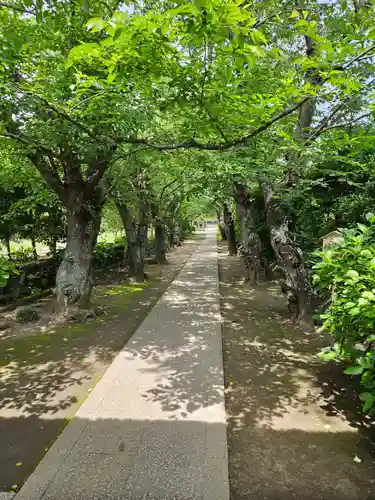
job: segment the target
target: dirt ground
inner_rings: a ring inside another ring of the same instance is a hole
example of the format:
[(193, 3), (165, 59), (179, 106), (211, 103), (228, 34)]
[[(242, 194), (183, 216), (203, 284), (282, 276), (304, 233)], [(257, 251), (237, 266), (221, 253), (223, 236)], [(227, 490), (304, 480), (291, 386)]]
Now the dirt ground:
[(229, 422), (228, 436), (229, 446), (229, 471), (232, 500), (364, 500), (375, 499), (375, 481), (374, 422), (361, 414), (359, 401), (351, 381), (336, 364), (325, 364), (315, 355), (325, 344), (318, 334), (294, 325), (287, 311), (284, 298), (279, 295), (278, 287), (274, 282), (253, 286), (242, 282), (241, 262), (234, 257), (228, 257), (225, 244), (219, 241), (221, 303), (223, 319), (224, 355), (226, 391), (226, 403)]
[[(121, 282), (102, 284), (95, 288), (94, 303), (104, 308), (106, 314), (91, 322), (76, 325), (50, 327), (35, 325), (8, 332), (7, 338), (0, 338), (0, 492), (20, 488), (42, 457), (106, 370), (113, 358), (122, 348), (166, 289), (203, 237), (196, 235), (168, 255), (169, 264), (164, 266), (148, 266), (149, 281), (145, 284)], [(40, 303), (44, 308), (49, 307), (48, 299), (46, 304)]]

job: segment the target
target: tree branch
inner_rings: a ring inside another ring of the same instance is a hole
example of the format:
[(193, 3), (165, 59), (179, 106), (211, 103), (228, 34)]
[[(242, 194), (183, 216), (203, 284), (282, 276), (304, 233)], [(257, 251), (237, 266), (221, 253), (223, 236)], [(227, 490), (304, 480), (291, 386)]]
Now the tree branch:
[(95, 171), (86, 181), (85, 185), (85, 189), (87, 189), (90, 191), (97, 185), (102, 178), (106, 170), (116, 162), (121, 159), (129, 157), (132, 155), (144, 150), (149, 149), (147, 145), (146, 147), (139, 148), (122, 155), (120, 155), (114, 158), (106, 158), (99, 162), (97, 167)]
[(193, 176), (196, 172), (191, 172), (189, 176), (186, 176), (188, 177), (183, 180), (185, 181), (180, 183), (176, 186), (178, 187), (173, 188), (173, 190), (168, 193), (168, 197), (170, 196), (181, 188), (184, 184), (184, 182), (192, 178)]
[(27, 95), (32, 96), (30, 97), (35, 97), (44, 103), (48, 107), (52, 110), (57, 114), (62, 117), (67, 121), (78, 128), (79, 128), (84, 132), (91, 138), (97, 141), (101, 139), (104, 139), (109, 142), (114, 143), (114, 140), (108, 137), (102, 136), (97, 136), (91, 132), (91, 130), (80, 122), (70, 116), (68, 113), (52, 104), (45, 98), (37, 94), (33, 94), (26, 91), (22, 91)]
[(42, 155), (37, 151), (37, 152), (26, 155), (40, 173), (46, 182), (56, 193), (62, 201), (65, 201), (66, 193), (63, 185), (57, 173), (49, 167)]
[(312, 130), (312, 134), (307, 138), (306, 142), (308, 142), (312, 141), (316, 138), (318, 137), (321, 132), (333, 117), (345, 106), (346, 102), (349, 99), (345, 100), (334, 107), (330, 114), (323, 118), (317, 127)]
[(53, 157), (61, 160), (61, 157), (48, 148), (44, 146), (39, 144), (39, 145), (34, 144), (31, 139), (25, 136), (20, 134), (16, 134), (9, 132), (2, 132), (0, 135), (2, 137), (9, 138), (28, 146), (29, 147), (40, 151), (44, 153), (48, 156), (52, 156)]
[(189, 149), (195, 149), (207, 151), (225, 151), (230, 149), (235, 146), (246, 146), (251, 139), (272, 126), (276, 122), (298, 110), (309, 98), (306, 97), (294, 105), (288, 108), (271, 119), (267, 120), (261, 125), (254, 129), (248, 134), (239, 138), (227, 142), (207, 144), (197, 142), (193, 139), (179, 143), (171, 144), (154, 144), (144, 139), (123, 138), (123, 142), (131, 144), (137, 144), (147, 146), (148, 148), (161, 151), (166, 150)]
[[(325, 127), (321, 129), (319, 135), (320, 135), (325, 132), (336, 128), (342, 128), (348, 126), (350, 126), (359, 121), (370, 116), (372, 116), (372, 112), (368, 112), (348, 122), (342, 123), (333, 124), (333, 125)], [(313, 138), (315, 139), (317, 136)]]
[(4, 8), (8, 9), (25, 14), (30, 14), (35, 15), (35, 12), (32, 10), (27, 9), (23, 9), (19, 7), (17, 7), (5, 2), (0, 2), (0, 8)]
[(258, 28), (267, 22), (271, 19), (276, 16), (278, 16), (283, 13), (283, 12), (288, 6), (290, 4), (294, 1), (292, 0), (288, 0), (281, 10), (277, 11), (274, 12), (264, 18), (264, 19), (256, 21), (254, 25), (253, 24), (253, 28)]
[(360, 60), (365, 56), (375, 49), (375, 43), (369, 47), (365, 50), (350, 60), (346, 63), (344, 63), (341, 65), (333, 67), (332, 70), (339, 70), (337, 71), (345, 70), (355, 63), (356, 62)]
[(159, 199), (159, 203), (160, 203), (167, 188), (174, 184), (174, 183), (178, 181), (179, 177), (177, 177), (170, 182), (165, 185), (162, 190)]

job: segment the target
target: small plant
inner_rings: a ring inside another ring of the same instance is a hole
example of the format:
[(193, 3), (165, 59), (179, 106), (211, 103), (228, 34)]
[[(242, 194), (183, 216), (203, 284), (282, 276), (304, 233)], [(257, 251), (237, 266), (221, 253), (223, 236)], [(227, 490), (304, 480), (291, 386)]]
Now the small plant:
[(19, 323), (25, 323), (38, 320), (40, 317), (39, 313), (35, 308), (31, 307), (21, 307), (16, 310), (15, 315), (15, 320)]
[(7, 284), (9, 279), (12, 274), (18, 274), (18, 272), (13, 262), (5, 258), (0, 256), (0, 288), (4, 288)]
[(35, 257), (33, 253), (33, 249), (30, 247), (24, 247), (26, 248), (21, 248), (12, 252), (12, 259), (15, 261), (24, 263), (29, 262), (35, 260)]
[(313, 267), (315, 272), (313, 279), (315, 285), (328, 299), (328, 305), (324, 313), (320, 316), (323, 320), (322, 329), (331, 333), (335, 341), (333, 348), (326, 348), (321, 352), (320, 357), (326, 360), (338, 359), (348, 365), (345, 374), (361, 376), (361, 384), (365, 391), (360, 394), (363, 403), (363, 412), (375, 412), (375, 256), (375, 215), (368, 214), (369, 225), (358, 224), (358, 229), (344, 232), (342, 242), (330, 246), (320, 252), (316, 252), (315, 256), (318, 260)]

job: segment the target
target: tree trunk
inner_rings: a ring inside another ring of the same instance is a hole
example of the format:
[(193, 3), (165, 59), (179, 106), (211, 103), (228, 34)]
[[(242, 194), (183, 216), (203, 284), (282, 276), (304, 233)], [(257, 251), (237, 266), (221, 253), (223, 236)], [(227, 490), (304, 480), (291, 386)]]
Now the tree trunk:
[(32, 250), (33, 254), (33, 258), (36, 260), (38, 260), (38, 256), (36, 246), (36, 242), (34, 236), (31, 236)]
[(155, 252), (156, 262), (159, 264), (166, 264), (167, 262), (166, 256), (165, 239), (165, 233), (164, 226), (161, 221), (155, 221)]
[(175, 224), (173, 234), (173, 244), (177, 246), (181, 246), (182, 234), (182, 232), (179, 217), (178, 220), (175, 221)]
[[(297, 317), (301, 318), (308, 315), (311, 311), (310, 289), (307, 271), (303, 261), (303, 252), (297, 244), (294, 233), (291, 229), (291, 218), (280, 202), (279, 198), (275, 198), (272, 187), (266, 182), (261, 181), (261, 185), (265, 206), (267, 220), (270, 230), (270, 240), (276, 257), (277, 263), (284, 273), (284, 279), (282, 283), (282, 290), (287, 295), (289, 306), (293, 301), (297, 306)], [(316, 106), (316, 97), (312, 93), (299, 109), (299, 114), (294, 133), (295, 139), (302, 143), (309, 135)], [(299, 164), (302, 160), (299, 154), (291, 153), (287, 158), (289, 165), (285, 173), (284, 189), (288, 189), (293, 187), (299, 175)], [(306, 80), (314, 87), (321, 86), (322, 80), (316, 68), (310, 68), (306, 74)], [(305, 36), (306, 55), (313, 58), (317, 52), (314, 40), (308, 36)]]
[(181, 201), (178, 199), (176, 199), (173, 208), (173, 217), (171, 237), (171, 243), (172, 245), (181, 246), (181, 240), (182, 232), (181, 228), (180, 217)]
[(57, 252), (57, 239), (55, 238), (53, 238), (50, 243), (49, 248), (50, 252), (52, 256), (56, 256)]
[(57, 312), (61, 312), (65, 311), (72, 305), (78, 306), (81, 309), (87, 309), (90, 305), (90, 300), (93, 284), (92, 253), (95, 246), (100, 227), (101, 217), (101, 204), (93, 202), (80, 203), (77, 195), (77, 202), (72, 195), (72, 201), (67, 207), (67, 241), (63, 260), (58, 270), (56, 278)]
[(4, 238), (6, 247), (7, 253), (9, 260), (12, 260), (12, 257), (10, 243), (10, 235), (9, 237), (8, 235)]
[(144, 247), (145, 251), (145, 255), (149, 254), (148, 253), (149, 247), (149, 225), (147, 222), (145, 229), (146, 236), (145, 237)]
[(291, 219), (280, 206), (278, 198), (273, 198), (272, 188), (263, 181), (261, 185), (265, 203), (268, 224), (270, 229), (270, 239), (277, 261), (278, 266), (282, 269), (284, 276), (282, 283), (282, 289), (288, 299), (289, 305), (295, 301), (297, 308), (297, 316), (301, 318), (307, 315), (311, 312), (311, 304), (307, 272), (303, 260), (303, 252), (296, 243), (294, 234), (290, 229)]
[(225, 229), (224, 217), (222, 212), (221, 211), (217, 211), (217, 215), (218, 221), (219, 230), (221, 237), (222, 240), (225, 241), (227, 240), (227, 237)]
[(261, 269), (262, 255), (262, 246), (261, 241), (255, 229), (255, 225), (251, 213), (251, 206), (249, 193), (247, 187), (241, 184), (236, 183), (234, 187), (234, 195), (236, 206), (237, 215), (240, 222), (241, 236), (241, 253), (243, 257), (246, 271), (246, 279), (254, 283), (257, 283)]
[(117, 202), (116, 205), (123, 223), (127, 241), (127, 247), (126, 254), (128, 262), (129, 275), (140, 282), (145, 281), (146, 277), (144, 270), (145, 244), (147, 229), (147, 224), (143, 224), (143, 228), (137, 226), (134, 215), (129, 206)]
[(226, 237), (228, 248), (229, 255), (233, 256), (237, 254), (237, 247), (235, 230), (235, 226), (232, 214), (227, 204), (223, 204), (223, 210), (224, 224)]

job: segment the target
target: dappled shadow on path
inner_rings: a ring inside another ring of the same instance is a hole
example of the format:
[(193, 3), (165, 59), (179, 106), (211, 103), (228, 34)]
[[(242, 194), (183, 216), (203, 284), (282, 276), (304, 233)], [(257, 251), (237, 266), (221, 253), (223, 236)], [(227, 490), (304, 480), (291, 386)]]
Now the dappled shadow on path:
[[(0, 415), (3, 419), (0, 428), (1, 451), (0, 456), (0, 491), (4, 490), (6, 484), (20, 484), (20, 477), (25, 478), (58, 432), (60, 423), (56, 426), (53, 422), (61, 422), (72, 416), (116, 355), (123, 347), (174, 277), (186, 259), (196, 247), (199, 241), (193, 240), (176, 251), (171, 258), (171, 264), (161, 271), (155, 270), (155, 279), (142, 290), (128, 297), (117, 284), (115, 292), (119, 290), (123, 293), (107, 296), (110, 302), (110, 315), (99, 318), (97, 322), (80, 325), (56, 328), (54, 332), (0, 341)], [(26, 417), (16, 422), (30, 422), (27, 428), (17, 428), (7, 424), (18, 416)], [(34, 424), (40, 418), (52, 419), (50, 425), (40, 430)], [(28, 464), (18, 469), (14, 469), (13, 458)]]
[[(143, 404), (142, 409), (145, 413), (149, 410), (170, 419), (191, 418), (199, 419), (201, 415), (208, 417), (205, 409), (209, 408), (212, 413), (212, 419), (215, 419), (215, 407), (223, 408), (223, 381), (221, 344), (220, 340), (221, 328), (216, 260), (216, 253), (206, 249), (188, 263), (169, 289), (126, 347), (123, 354), (130, 367), (139, 374), (140, 379), (134, 383), (142, 393)], [(130, 381), (127, 390), (132, 391), (134, 386)], [(150, 388), (143, 391), (144, 386)]]
[[(347, 384), (338, 388), (337, 369), (318, 360), (317, 353), (324, 343), (317, 333), (293, 324), (276, 284), (266, 283), (254, 287), (242, 281), (241, 265), (236, 259), (227, 257), (225, 249), (220, 245), (220, 281), (225, 358), (226, 402), (229, 420), (229, 441), (230, 477), (233, 500), (264, 499), (346, 499), (373, 498), (373, 457), (367, 434), (373, 423), (365, 418), (358, 419), (357, 410), (348, 411), (349, 407), (356, 408), (357, 402)], [(331, 392), (336, 383), (337, 395)]]

